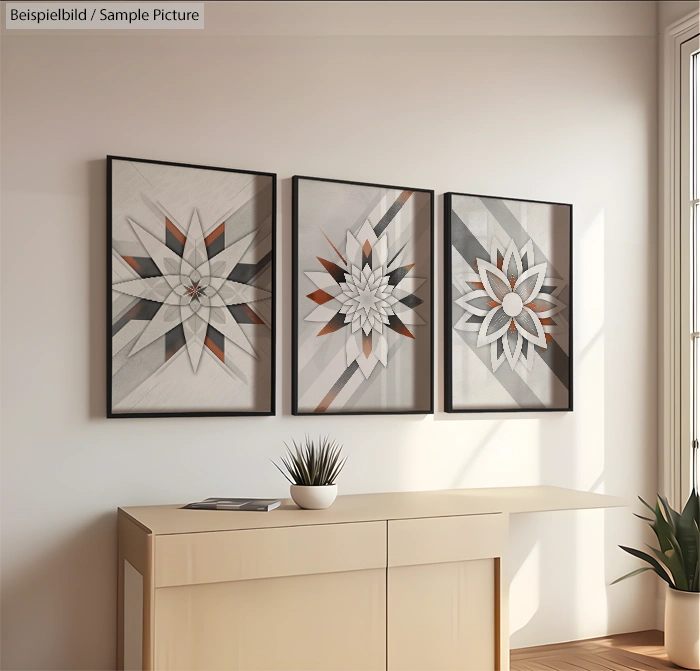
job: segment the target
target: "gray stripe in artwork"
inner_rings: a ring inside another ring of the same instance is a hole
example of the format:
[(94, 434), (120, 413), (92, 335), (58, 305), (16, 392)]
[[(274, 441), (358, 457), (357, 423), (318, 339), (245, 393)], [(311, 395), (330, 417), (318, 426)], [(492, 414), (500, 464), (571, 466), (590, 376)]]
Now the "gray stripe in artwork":
[(485, 260), (490, 259), (489, 255), (478, 240), (461, 219), (453, 210), (451, 214), (451, 237), (452, 245), (476, 273), (476, 259), (481, 258)]
[[(376, 377), (374, 374), (376, 370), (378, 376), (383, 368), (379, 362), (375, 367), (369, 379), (363, 380), (355, 391), (350, 397), (343, 407), (345, 409), (354, 408), (357, 404), (363, 398), (365, 394), (371, 387), (372, 378)], [(387, 366), (398, 351), (398, 350), (403, 343), (398, 339), (389, 349), (387, 356)]]
[(401, 209), (413, 193), (412, 192), (408, 192), (408, 196), (405, 195), (407, 191), (402, 191), (394, 202), (389, 208), (374, 228), (375, 234), (379, 237), (386, 229), (396, 215)]
[[(473, 269), (477, 258), (490, 258), (482, 245), (458, 215), (452, 210), (451, 225), (452, 245), (460, 254)], [(547, 349), (543, 350), (539, 347), (535, 350), (567, 389), (569, 389), (569, 357), (553, 339), (548, 344)], [(489, 353), (482, 360), (486, 361), (488, 366), (491, 367), (491, 357), (489, 348), (475, 348), (465, 338), (466, 333), (459, 332), (462, 338), (471, 348), (477, 354), (481, 357), (479, 349), (485, 349)], [(453, 306), (452, 311), (452, 325), (457, 324), (457, 317)], [(511, 214), (516, 226), (520, 227), (516, 219)], [(499, 370), (494, 374), (497, 380), (501, 381), (498, 375)], [(459, 297), (452, 295), (453, 303)], [(499, 211), (505, 219), (506, 215)], [(503, 221), (498, 222), (503, 226)], [(497, 219), (496, 214), (491, 212)]]
[[(502, 200), (490, 198), (479, 198), (482, 202), (511, 238), (519, 249), (528, 242), (531, 238)], [(562, 278), (550, 261), (542, 252), (533, 239), (532, 243), (536, 258), (538, 257), (545, 259), (548, 265), (548, 277), (552, 276), (556, 279), (562, 279)]]
[[(544, 408), (545, 404), (541, 401), (523, 379), (513, 371), (504, 362), (498, 370), (492, 373), (494, 377), (510, 395), (517, 404), (521, 407)], [(487, 368), (491, 371), (491, 346), (478, 347), (470, 341), (468, 332), (460, 331), (453, 328), (458, 319), (453, 310), (452, 317), (453, 333), (457, 333)]]
[(547, 349), (543, 350), (536, 347), (536, 351), (568, 391), (569, 389), (569, 358), (558, 343), (553, 339), (547, 344)]
[[(342, 329), (326, 336), (321, 336), (321, 342), (318, 348), (313, 355), (305, 365), (298, 370), (298, 389), (300, 398), (305, 393), (324, 370), (321, 366), (331, 361), (337, 354), (340, 349), (336, 346), (339, 341), (338, 336), (342, 336), (342, 347), (344, 350), (345, 344), (345, 330)], [(302, 322), (305, 324), (311, 324), (315, 332), (320, 331), (323, 325), (322, 323)], [(306, 340), (318, 337), (314, 332), (312, 335), (307, 337)], [(300, 314), (300, 323), (303, 318)], [(329, 351), (333, 346), (333, 352)]]

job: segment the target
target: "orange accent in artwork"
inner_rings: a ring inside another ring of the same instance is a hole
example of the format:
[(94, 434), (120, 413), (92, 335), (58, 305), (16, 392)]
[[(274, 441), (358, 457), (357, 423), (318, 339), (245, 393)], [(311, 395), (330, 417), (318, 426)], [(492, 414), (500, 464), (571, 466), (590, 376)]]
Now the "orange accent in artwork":
[(123, 260), (133, 269), (138, 273), (140, 274), (141, 268), (139, 264), (133, 257), (129, 256), (122, 256)]
[[(334, 263), (320, 257), (317, 257), (318, 260), (323, 266), (326, 270), (333, 278), (338, 283), (344, 280), (345, 271), (341, 267)], [(343, 279), (338, 278), (342, 273)]]
[(511, 319), (510, 328), (510, 330), (511, 334), (515, 334), (516, 330), (515, 323), (514, 319)]
[(185, 235), (181, 232), (179, 228), (176, 226), (166, 217), (165, 222), (166, 228), (180, 243), (184, 245), (186, 241)]
[(553, 339), (551, 335), (552, 334), (546, 333), (545, 335), (545, 339), (547, 343), (551, 342)]
[(223, 362), (225, 361), (225, 356), (221, 349), (217, 347), (209, 337), (205, 337), (205, 344), (214, 354), (218, 358)]
[[(206, 246), (208, 246), (217, 238), (224, 232), (224, 223), (221, 223), (217, 228), (212, 231), (209, 235), (205, 237), (204, 241)], [(184, 239), (183, 242), (184, 244)]]
[(545, 311), (552, 308), (553, 304), (546, 301), (541, 301), (539, 302), (532, 302), (527, 304), (526, 307), (530, 308), (535, 312), (540, 312)]
[(405, 267), (408, 272), (409, 271), (413, 268), (415, 264), (410, 264), (406, 266)]
[(255, 312), (247, 305), (244, 304), (240, 306), (242, 311), (246, 313), (246, 314), (250, 319), (253, 324), (264, 324), (263, 320), (261, 319), (259, 315)]
[(484, 289), (484, 284), (481, 282), (472, 282), (473, 287), (477, 289)]
[(332, 333), (333, 333), (343, 326), (338, 326), (334, 325), (333, 321), (331, 321), (322, 328), (317, 335), (317, 337)]
[(366, 359), (368, 359), (372, 352), (372, 331), (367, 336), (363, 331), (362, 337), (362, 341), (363, 353)]
[(550, 318), (541, 318), (540, 321), (543, 326), (551, 326), (555, 325), (555, 322)]
[(496, 301), (489, 301), (487, 304), (488, 306), (493, 307), (498, 307), (502, 304)]
[(389, 322), (388, 326), (393, 330), (401, 335), (403, 335), (412, 339), (416, 339), (415, 338), (403, 322), (395, 315), (391, 315), (389, 318)]
[(331, 241), (325, 233), (325, 232), (321, 231), (324, 236), (330, 245), (345, 265), (347, 263), (345, 259), (339, 251)]
[(510, 281), (511, 289), (512, 290), (514, 289), (516, 281), (514, 275), (511, 275)]
[(329, 301), (333, 299), (333, 296), (321, 289), (319, 289), (307, 295), (307, 297), (315, 302), (320, 305), (322, 305)]
[(372, 250), (371, 244), (369, 242), (369, 240), (365, 240), (365, 241), (362, 248), (363, 255), (368, 258), (371, 254)]

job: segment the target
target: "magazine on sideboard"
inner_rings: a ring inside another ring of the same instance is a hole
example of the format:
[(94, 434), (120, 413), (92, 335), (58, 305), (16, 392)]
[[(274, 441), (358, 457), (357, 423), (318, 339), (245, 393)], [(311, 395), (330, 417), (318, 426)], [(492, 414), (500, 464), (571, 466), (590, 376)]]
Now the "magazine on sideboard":
[(240, 511), (253, 511), (268, 512), (280, 506), (280, 500), (274, 499), (234, 498), (218, 497), (211, 497), (199, 502), (190, 503), (184, 506), (183, 509), (217, 510)]

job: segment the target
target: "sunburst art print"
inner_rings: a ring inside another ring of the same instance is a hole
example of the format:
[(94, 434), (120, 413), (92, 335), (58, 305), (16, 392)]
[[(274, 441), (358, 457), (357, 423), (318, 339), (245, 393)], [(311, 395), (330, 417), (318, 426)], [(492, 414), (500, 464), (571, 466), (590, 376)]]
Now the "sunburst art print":
[(274, 343), (273, 330), (275, 175), (269, 174), (108, 157), (108, 174), (110, 239), (110, 312), (108, 416), (273, 414)]
[(294, 310), (295, 323), (293, 411), (297, 414), (431, 413), (432, 407), (432, 192), (321, 179), (295, 177), (293, 186), (295, 227)]
[(565, 204), (496, 198), (450, 193), (445, 198), (446, 274), (446, 410), (451, 411), (547, 410), (568, 410), (572, 408), (571, 319), (571, 246), (572, 206)]

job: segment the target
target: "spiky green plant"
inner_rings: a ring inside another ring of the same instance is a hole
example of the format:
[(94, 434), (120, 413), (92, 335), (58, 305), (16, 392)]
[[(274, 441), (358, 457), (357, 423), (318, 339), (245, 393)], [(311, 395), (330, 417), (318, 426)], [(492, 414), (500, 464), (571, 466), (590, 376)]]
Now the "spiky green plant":
[(647, 571), (652, 570), (675, 590), (690, 592), (700, 592), (700, 500), (697, 492), (694, 488), (681, 514), (671, 507), (665, 497), (658, 496), (654, 509), (639, 496), (640, 500), (655, 516), (651, 518), (635, 514), (635, 516), (649, 523), (657, 537), (659, 549), (649, 545), (652, 555), (629, 547), (620, 546), (624, 551), (650, 564), (615, 580), (612, 584)]
[(319, 486), (332, 485), (345, 465), (347, 457), (341, 458), (342, 446), (327, 436), (319, 438), (317, 442), (311, 440), (307, 434), (299, 445), (293, 440), (294, 451), (285, 442), (286, 455), (282, 455), (281, 459), (284, 469), (273, 461), (273, 463), (287, 480), (293, 485), (306, 486)]

